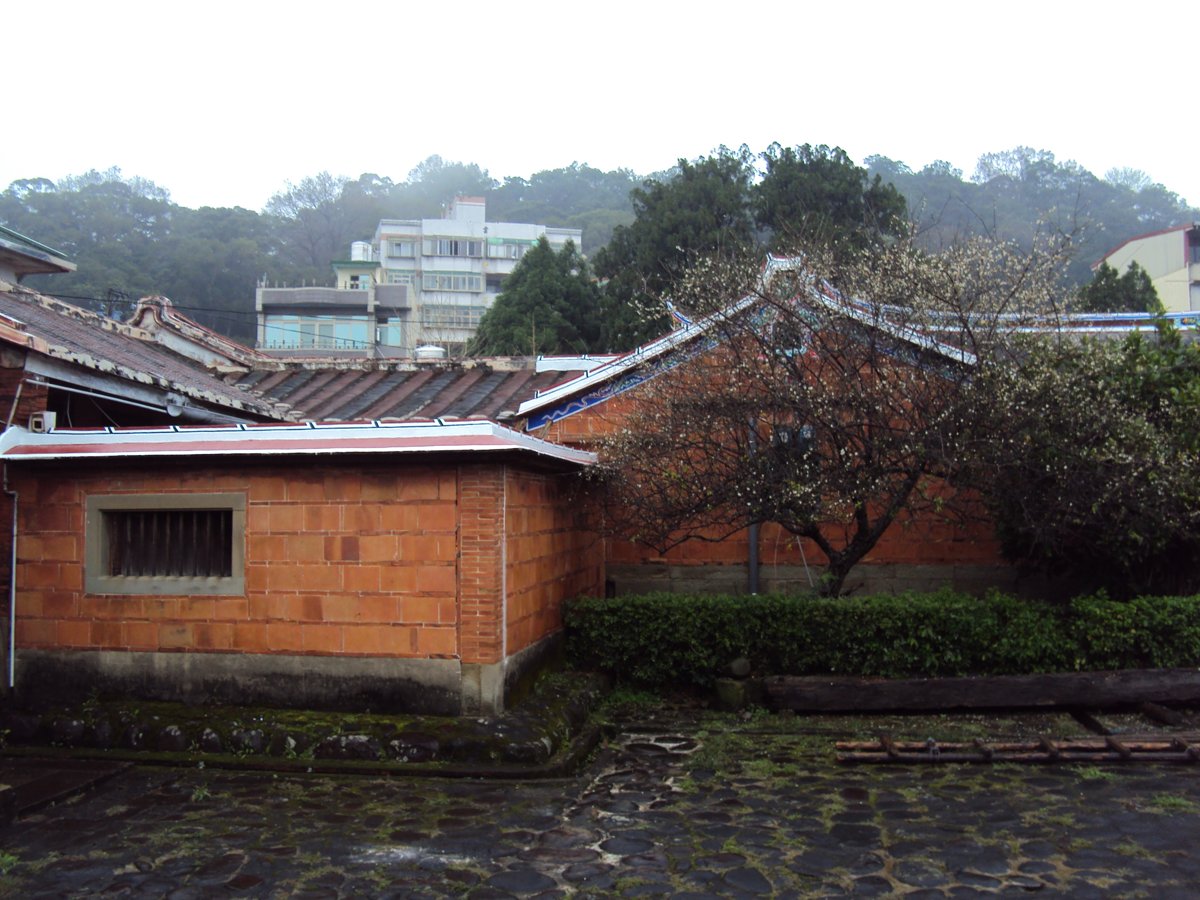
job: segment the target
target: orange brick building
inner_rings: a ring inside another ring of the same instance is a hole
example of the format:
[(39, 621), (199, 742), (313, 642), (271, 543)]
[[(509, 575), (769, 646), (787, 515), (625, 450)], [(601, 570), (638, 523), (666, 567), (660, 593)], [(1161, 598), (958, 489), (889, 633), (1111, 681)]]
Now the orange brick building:
[[(562, 600), (576, 595), (651, 590), (745, 591), (756, 565), (762, 590), (809, 588), (825, 562), (816, 548), (772, 527), (743, 532), (718, 543), (691, 542), (662, 555), (631, 543), (598, 537), (599, 503), (584, 493), (576, 475), (594, 459), (588, 450), (639, 401), (638, 386), (713, 343), (703, 328), (689, 324), (626, 356), (551, 360), (502, 359), (451, 361), (272, 359), (206, 330), (177, 313), (164, 298), (150, 298), (123, 324), (0, 281), (0, 403), (7, 404), (7, 428), (0, 443), (5, 479), (0, 499), (4, 567), (15, 558), (5, 625), (7, 682), (20, 698), (79, 698), (94, 690), (193, 700), (475, 713), (501, 710), (557, 641)], [(965, 589), (1011, 584), (1015, 573), (1000, 563), (989, 528), (907, 520), (889, 530), (846, 587), (881, 591), (951, 584)]]
[[(806, 592), (815, 588), (827, 560), (814, 543), (791, 534), (769, 522), (755, 532), (745, 529), (718, 541), (694, 540), (660, 554), (647, 546), (610, 538), (606, 552), (606, 576), (610, 589), (620, 594), (654, 591), (714, 593), (740, 593), (756, 582), (760, 591)], [(844, 586), (847, 592), (894, 592), (948, 587), (977, 593), (993, 587), (1021, 591), (1024, 587), (1021, 573), (1002, 559), (992, 525), (981, 515), (951, 519), (901, 515), (852, 573)], [(629, 411), (642, 401), (639, 388), (651, 379), (668, 375), (676, 363), (712, 348), (705, 323), (686, 323), (664, 337), (619, 358), (598, 361), (590, 370), (543, 390), (521, 403), (511, 420), (539, 438), (575, 447), (594, 449), (602, 437), (623, 426)]]
[[(564, 598), (603, 591), (603, 544), (595, 534), (588, 505), (566, 484), (571, 474), (591, 461), (590, 454), (527, 437), (487, 421), (391, 424), (83, 430), (37, 434), (9, 428), (0, 450), (9, 467), (9, 489), (17, 495), (16, 690), (26, 700), (77, 699), (94, 689), (181, 700), (388, 709), (456, 714), (501, 711), (522, 677), (552, 651)], [(179, 543), (199, 550), (185, 559), (171, 557)]]

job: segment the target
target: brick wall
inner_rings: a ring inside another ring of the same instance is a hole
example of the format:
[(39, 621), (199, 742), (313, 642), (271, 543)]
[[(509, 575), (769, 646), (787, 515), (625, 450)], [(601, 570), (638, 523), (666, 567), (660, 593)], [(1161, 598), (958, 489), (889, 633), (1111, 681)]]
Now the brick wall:
[[(44, 386), (21, 384), (24, 377), (25, 351), (4, 345), (0, 350), (0, 417), (0, 429), (9, 421), (18, 425), (27, 425), (30, 416), (35, 412), (46, 411), (49, 390)], [(6, 593), (10, 580), (11, 549), (10, 532), (12, 517), (11, 498), (6, 494), (0, 493), (0, 582)], [(7, 618), (7, 610), (2, 615)]]
[[(975, 520), (958, 523), (927, 517), (912, 519), (902, 517), (887, 531), (861, 564), (866, 565), (912, 564), (923, 565), (977, 564), (988, 565), (1001, 563), (1000, 548), (989, 523)], [(631, 542), (614, 539), (610, 542), (609, 562), (616, 564), (704, 564), (744, 565), (749, 555), (749, 531), (742, 530), (718, 542), (691, 541), (662, 553)], [(769, 523), (760, 528), (759, 549), (762, 565), (824, 565), (826, 561), (823, 553), (809, 540), (797, 538), (776, 525)]]
[[(202, 471), (156, 463), (151, 466), (66, 469), (60, 466), (14, 467), (14, 482), (21, 495), (18, 552), (18, 647), (157, 651), (212, 651), (426, 658), (458, 655), (457, 559), (458, 475), (455, 466), (377, 465), (226, 467)], [(246, 590), (244, 596), (137, 596), (89, 595), (83, 591), (84, 499), (90, 493), (244, 492), (246, 496)]]
[(501, 661), (503, 654), (503, 576), (504, 520), (503, 515), (504, 465), (465, 466), (459, 476), (461, 536), (461, 559), (459, 587), (461, 599), (461, 654), (464, 662), (489, 664)]
[[(902, 515), (883, 536), (860, 565), (1003, 565), (999, 543), (980, 509), (958, 523), (930, 514), (913, 517)], [(749, 548), (748, 533), (743, 530), (720, 541), (690, 541), (663, 554), (646, 547), (617, 539), (611, 540), (607, 562), (618, 566), (641, 565), (745, 565)], [(561, 443), (595, 449), (600, 437), (621, 427), (638, 394), (636, 389), (551, 424), (538, 432), (537, 436)], [(801, 541), (774, 525), (768, 524), (761, 529), (759, 550), (762, 565), (824, 565), (825, 557), (810, 540)]]
[(603, 595), (604, 567), (604, 544), (596, 530), (594, 499), (579, 490), (575, 475), (538, 474), (509, 468), (507, 472), (505, 508), (507, 609), (506, 616), (508, 654), (514, 654), (560, 628), (562, 601), (578, 595), (599, 596)]

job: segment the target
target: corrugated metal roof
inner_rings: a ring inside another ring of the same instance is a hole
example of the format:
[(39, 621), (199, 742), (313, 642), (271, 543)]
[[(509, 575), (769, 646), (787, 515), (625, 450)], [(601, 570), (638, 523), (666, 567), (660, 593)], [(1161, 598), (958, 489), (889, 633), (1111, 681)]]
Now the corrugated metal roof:
[(534, 438), (487, 420), (437, 420), (414, 422), (211, 426), (169, 426), (150, 428), (66, 429), (37, 433), (15, 426), (0, 434), (0, 457), (10, 461), (151, 457), (212, 457), (413, 454), (513, 451), (574, 466), (583, 466), (596, 462), (594, 454)]

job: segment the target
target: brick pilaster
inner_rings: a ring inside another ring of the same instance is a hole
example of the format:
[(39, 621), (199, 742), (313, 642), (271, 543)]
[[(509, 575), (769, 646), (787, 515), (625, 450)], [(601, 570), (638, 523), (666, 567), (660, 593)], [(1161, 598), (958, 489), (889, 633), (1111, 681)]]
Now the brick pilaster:
[(494, 663), (502, 660), (504, 652), (504, 505), (505, 471), (502, 465), (468, 465), (460, 468), (458, 490), (459, 510), (459, 643), (461, 659), (464, 663)]

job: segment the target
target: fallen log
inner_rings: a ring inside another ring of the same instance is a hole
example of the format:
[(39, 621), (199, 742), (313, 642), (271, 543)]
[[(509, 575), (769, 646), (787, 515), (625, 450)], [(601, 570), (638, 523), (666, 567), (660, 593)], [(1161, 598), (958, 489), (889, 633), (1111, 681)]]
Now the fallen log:
[(947, 678), (890, 679), (843, 676), (773, 676), (764, 679), (767, 702), (772, 708), (808, 712), (861, 712), (1073, 706), (1102, 707), (1144, 704), (1186, 704), (1200, 702), (1200, 668), (1135, 670)]

